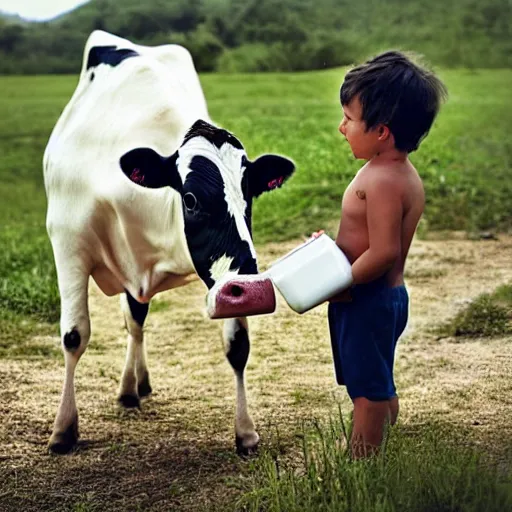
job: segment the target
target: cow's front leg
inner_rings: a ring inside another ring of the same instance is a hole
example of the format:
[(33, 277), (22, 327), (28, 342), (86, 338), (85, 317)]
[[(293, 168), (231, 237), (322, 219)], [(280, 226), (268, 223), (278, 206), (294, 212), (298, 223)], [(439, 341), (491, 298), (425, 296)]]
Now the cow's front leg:
[(140, 407), (140, 398), (149, 395), (152, 391), (149, 380), (149, 375), (146, 363), (146, 351), (143, 336), (143, 324), (149, 309), (149, 304), (143, 304), (138, 302), (127, 292), (121, 296), (121, 307), (124, 315), (126, 327), (128, 331), (128, 340), (126, 360), (124, 369), (122, 374), (118, 401), (126, 408)]
[(58, 250), (54, 250), (61, 303), (61, 320), (60, 324), (62, 349), (64, 353), (65, 365), (65, 376), (61, 399), (49, 443), (49, 451), (61, 454), (71, 451), (78, 439), (78, 416), (75, 398), (74, 378), (76, 366), (88, 343), (90, 336), (90, 324), (87, 299), (88, 295), (88, 281), (89, 275), (84, 264), (78, 258), (68, 254), (64, 250), (60, 255)]
[(235, 423), (236, 447), (238, 453), (246, 454), (256, 450), (259, 440), (259, 436), (255, 430), (255, 426), (247, 410), (247, 403), (245, 387), (244, 371), (249, 355), (250, 349), (250, 345), (248, 333), (248, 324), (246, 318), (238, 318), (236, 319), (226, 319), (224, 325), (224, 336), (226, 355), (229, 362), (233, 368), (235, 373), (236, 387), (236, 410)]

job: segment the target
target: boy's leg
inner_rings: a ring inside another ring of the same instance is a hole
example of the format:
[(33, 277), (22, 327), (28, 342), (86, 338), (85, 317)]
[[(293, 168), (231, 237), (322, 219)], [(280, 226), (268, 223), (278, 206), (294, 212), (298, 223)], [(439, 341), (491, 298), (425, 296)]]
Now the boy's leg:
[(350, 442), (352, 455), (354, 459), (370, 456), (377, 453), (382, 443), (386, 424), (395, 424), (399, 407), (397, 395), (390, 400), (376, 401), (371, 401), (364, 397), (358, 397), (353, 400), (354, 407), (353, 416), (352, 433)]
[(389, 400), (389, 421), (390, 425), (395, 425), (399, 412), (399, 400), (397, 395)]
[(399, 405), (393, 380), (393, 367), (396, 344), (406, 325), (408, 313), (408, 298), (405, 286), (390, 288), (379, 283), (371, 285), (360, 285), (353, 290), (354, 301), (346, 304), (330, 303), (328, 311), (329, 325), (337, 382), (346, 386), (354, 405), (351, 441), (352, 453), (355, 458), (373, 454), (378, 451), (383, 439), (386, 424), (395, 424), (398, 413)]

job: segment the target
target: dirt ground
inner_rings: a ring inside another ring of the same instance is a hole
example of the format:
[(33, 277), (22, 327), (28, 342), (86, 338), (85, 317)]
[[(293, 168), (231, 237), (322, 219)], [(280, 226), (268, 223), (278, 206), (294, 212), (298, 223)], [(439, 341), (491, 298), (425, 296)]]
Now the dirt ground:
[[(76, 385), (81, 441), (77, 450), (69, 456), (48, 456), (46, 446), (58, 405), (63, 377), (63, 357), (2, 359), (0, 363), (0, 511), (185, 510), (224, 510), (236, 496), (249, 462), (235, 456), (233, 422), (235, 393), (233, 373), (222, 351), (221, 322), (208, 320), (204, 313), (204, 285), (194, 284), (159, 295), (145, 325), (153, 395), (142, 403), (141, 411), (124, 412), (116, 404), (116, 393), (124, 361), (126, 336), (118, 298), (106, 298), (91, 284), (90, 305), (93, 332), (90, 344), (77, 369)], [(406, 274), (411, 300), (411, 320), (397, 352), (396, 379), (401, 402), (401, 423), (417, 425), (438, 419), (456, 428), (469, 428), (471, 438), (484, 451), (491, 450), (509, 464), (512, 459), (512, 339), (440, 339), (431, 329), (454, 315), (469, 299), (512, 281), (512, 236), (500, 236), (498, 240), (467, 241), (453, 235), (448, 240), (414, 241)], [(324, 417), (340, 408), (348, 414), (351, 405), (342, 388), (335, 385), (324, 304), (301, 317), (290, 310), (279, 296), (276, 314), (251, 318), (251, 354), (246, 374), (250, 408), (264, 446), (276, 428), (284, 441), (291, 440), (302, 418)], [(262, 269), (301, 241), (285, 243), (258, 247)], [(58, 345), (58, 337), (33, 340)]]

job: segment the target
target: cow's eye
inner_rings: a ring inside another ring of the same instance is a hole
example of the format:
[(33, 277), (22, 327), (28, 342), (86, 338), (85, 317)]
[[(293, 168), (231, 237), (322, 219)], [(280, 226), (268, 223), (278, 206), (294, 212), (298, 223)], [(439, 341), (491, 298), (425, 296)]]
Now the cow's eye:
[(198, 202), (197, 199), (193, 193), (189, 192), (187, 192), (183, 197), (183, 203), (186, 209), (190, 211), (193, 211), (197, 209)]

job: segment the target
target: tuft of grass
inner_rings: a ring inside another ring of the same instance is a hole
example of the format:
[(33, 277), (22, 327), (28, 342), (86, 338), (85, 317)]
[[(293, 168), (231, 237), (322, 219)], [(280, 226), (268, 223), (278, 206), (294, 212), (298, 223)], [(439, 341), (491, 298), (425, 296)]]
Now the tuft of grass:
[(451, 512), (512, 510), (512, 474), (503, 474), (476, 454), (472, 449), (463, 445), (462, 440), (451, 439), (438, 425), (422, 426), (416, 437), (404, 428), (395, 427), (390, 431), (380, 455), (364, 460), (354, 461), (349, 458), (347, 447), (347, 430), (342, 419), (325, 424), (315, 423), (314, 427), (303, 430), (301, 457), (289, 463), (277, 450), (264, 452), (252, 465), (247, 485), (249, 490), (242, 495), (235, 510), (278, 512), (334, 511), (339, 512), (390, 512), (406, 510), (410, 512), (444, 511)]
[(323, 393), (317, 390), (313, 390), (306, 388), (297, 388), (297, 389), (290, 391), (289, 394), (292, 399), (294, 404), (299, 405), (309, 404), (318, 406), (319, 404), (323, 403), (327, 404), (331, 401), (331, 397), (329, 393), (325, 392)]
[(497, 288), (493, 294), (494, 298), (498, 301), (505, 304), (507, 306), (512, 307), (512, 285), (504, 284)]
[(98, 509), (93, 505), (87, 502), (76, 502), (72, 507), (72, 512), (93, 512)]
[[(62, 352), (58, 340), (56, 341), (50, 337), (58, 334), (58, 325), (38, 322), (34, 318), (21, 315), (8, 310), (4, 310), (0, 319), (0, 358), (44, 359), (61, 357)], [(34, 334), (37, 334), (43, 338), (34, 338)]]
[(476, 298), (471, 302), (451, 320), (439, 328), (439, 333), (445, 336), (488, 337), (502, 336), (512, 333), (512, 285), (502, 285), (491, 294), (482, 294)]

